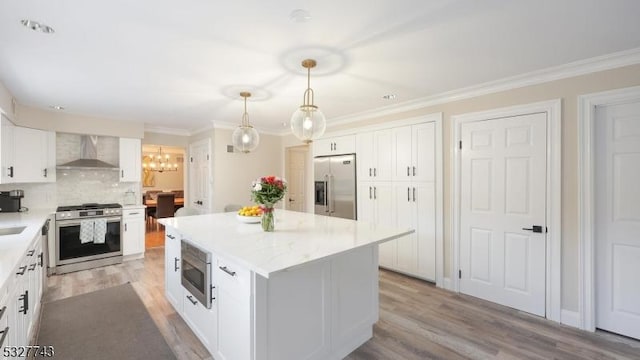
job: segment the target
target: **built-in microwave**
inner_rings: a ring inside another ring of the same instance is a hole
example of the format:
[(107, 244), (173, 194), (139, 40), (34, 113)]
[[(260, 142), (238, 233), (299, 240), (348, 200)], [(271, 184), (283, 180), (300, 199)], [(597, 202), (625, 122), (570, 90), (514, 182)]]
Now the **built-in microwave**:
[(181, 268), (181, 283), (192, 295), (186, 296), (194, 305), (199, 301), (207, 308), (211, 308), (212, 300), (211, 265), (211, 253), (204, 250), (182, 239), (181, 244), (182, 270)]

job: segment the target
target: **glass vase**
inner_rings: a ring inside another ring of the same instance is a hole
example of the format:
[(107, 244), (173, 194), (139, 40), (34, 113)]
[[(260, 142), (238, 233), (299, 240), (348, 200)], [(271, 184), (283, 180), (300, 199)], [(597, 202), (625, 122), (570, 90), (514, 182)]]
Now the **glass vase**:
[(273, 204), (264, 204), (262, 207), (262, 211), (263, 211), (261, 220), (261, 224), (263, 231), (268, 232), (273, 232), (274, 230), (274, 209)]

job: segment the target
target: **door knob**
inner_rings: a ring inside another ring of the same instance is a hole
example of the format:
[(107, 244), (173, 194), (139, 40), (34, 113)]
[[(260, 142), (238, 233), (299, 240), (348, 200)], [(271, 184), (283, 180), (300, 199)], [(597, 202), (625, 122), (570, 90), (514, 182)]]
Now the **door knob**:
[(289, 198), (288, 201), (291, 202), (296, 201), (293, 199)]
[[(533, 225), (532, 228), (522, 228), (522, 230), (533, 231), (531, 232), (538, 233), (543, 233), (543, 227), (539, 225)], [(546, 233), (546, 229), (545, 227), (545, 231)]]

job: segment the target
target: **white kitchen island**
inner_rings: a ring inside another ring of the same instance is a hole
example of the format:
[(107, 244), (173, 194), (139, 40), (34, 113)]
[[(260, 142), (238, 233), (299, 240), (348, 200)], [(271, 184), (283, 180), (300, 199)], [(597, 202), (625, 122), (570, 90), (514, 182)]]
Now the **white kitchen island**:
[[(275, 233), (262, 232), (260, 224), (247, 224), (237, 221), (235, 212), (163, 219), (159, 221), (166, 226), (165, 261), (165, 291), (167, 298), (216, 359), (235, 360), (245, 359), (264, 360), (341, 359), (372, 337), (372, 326), (378, 319), (378, 244), (409, 234), (414, 230), (385, 228), (369, 223), (276, 209)], [(197, 301), (181, 284), (181, 239), (211, 253), (212, 307), (208, 309)]]

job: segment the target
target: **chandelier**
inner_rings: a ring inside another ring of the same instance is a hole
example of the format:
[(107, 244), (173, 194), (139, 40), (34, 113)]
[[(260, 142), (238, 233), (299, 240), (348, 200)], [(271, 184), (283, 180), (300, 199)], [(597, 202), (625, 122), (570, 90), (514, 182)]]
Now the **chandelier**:
[(326, 121), (323, 114), (314, 103), (314, 93), (310, 86), (310, 69), (316, 66), (316, 61), (312, 59), (307, 59), (302, 61), (302, 66), (307, 69), (307, 88), (304, 93), (303, 98), (303, 105), (292, 115), (290, 123), (291, 129), (294, 135), (300, 139), (305, 143), (309, 143), (323, 135), (326, 128)]
[(241, 124), (235, 129), (232, 135), (232, 143), (234, 148), (244, 153), (248, 153), (253, 150), (256, 149), (259, 143), (259, 135), (257, 131), (249, 122), (249, 116), (247, 112), (247, 98), (251, 96), (251, 92), (241, 92), (240, 96), (244, 98), (244, 112), (242, 116)]
[(170, 155), (165, 153), (164, 155), (162, 152), (162, 148), (158, 147), (158, 152), (154, 154), (150, 154), (144, 157), (142, 165), (143, 169), (153, 171), (159, 172), (170, 171), (177, 171), (178, 167), (177, 162), (170, 162)]

